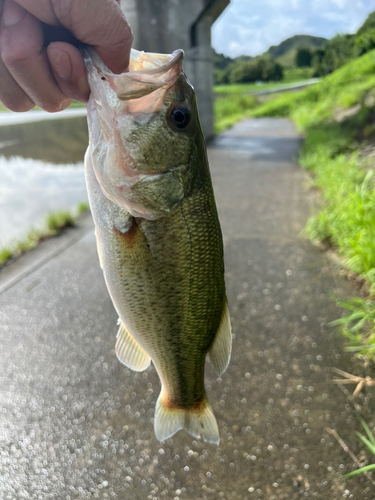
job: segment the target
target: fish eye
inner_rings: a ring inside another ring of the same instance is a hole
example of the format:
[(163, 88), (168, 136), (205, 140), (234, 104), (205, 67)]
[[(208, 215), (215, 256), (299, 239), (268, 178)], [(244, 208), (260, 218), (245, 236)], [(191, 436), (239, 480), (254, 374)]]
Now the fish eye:
[(186, 128), (190, 121), (191, 115), (190, 111), (187, 107), (179, 105), (179, 106), (174, 107), (171, 111), (169, 116), (170, 118), (171, 123), (178, 129), (182, 129)]

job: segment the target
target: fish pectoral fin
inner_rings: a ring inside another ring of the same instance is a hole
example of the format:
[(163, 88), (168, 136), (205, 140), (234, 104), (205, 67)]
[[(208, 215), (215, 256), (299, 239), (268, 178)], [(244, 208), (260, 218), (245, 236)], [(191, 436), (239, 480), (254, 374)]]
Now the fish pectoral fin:
[(124, 325), (119, 318), (120, 326), (117, 335), (117, 339), (115, 349), (116, 354), (120, 362), (127, 366), (129, 368), (135, 371), (143, 371), (149, 367), (151, 363), (151, 358), (137, 342)]
[(219, 327), (213, 342), (208, 351), (209, 358), (213, 366), (215, 372), (219, 377), (225, 372), (229, 363), (231, 354), (232, 339), (231, 332), (230, 315), (227, 300), (225, 302)]
[(185, 408), (175, 407), (171, 404), (165, 396), (165, 393), (162, 389), (156, 404), (154, 426), (156, 438), (160, 441), (166, 440), (174, 435), (178, 430), (185, 429), (188, 433), (197, 438), (201, 438), (206, 442), (218, 444), (220, 440), (218, 426), (211, 406), (205, 397), (200, 404)]

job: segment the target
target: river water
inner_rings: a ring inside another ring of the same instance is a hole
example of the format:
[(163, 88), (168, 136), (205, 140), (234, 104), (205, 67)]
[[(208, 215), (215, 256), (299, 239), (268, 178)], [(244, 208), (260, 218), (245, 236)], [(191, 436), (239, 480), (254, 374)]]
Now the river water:
[(46, 215), (52, 211), (66, 209), (75, 210), (78, 204), (87, 201), (87, 196), (84, 177), (83, 160), (88, 141), (86, 117), (82, 116), (57, 119), (55, 115), (47, 115), (47, 119), (33, 122), (29, 120), (32, 114), (28, 112), (26, 123), (16, 123), (9, 125), (6, 119), (0, 121), (7, 124), (0, 127), (0, 248), (11, 244), (17, 240), (24, 238), (31, 227), (43, 227)]

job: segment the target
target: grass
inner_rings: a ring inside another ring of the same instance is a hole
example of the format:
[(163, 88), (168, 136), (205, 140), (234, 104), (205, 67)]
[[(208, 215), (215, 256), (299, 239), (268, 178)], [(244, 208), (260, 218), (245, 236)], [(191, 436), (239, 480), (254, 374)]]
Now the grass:
[(271, 83), (263, 83), (259, 84), (253, 83), (240, 84), (236, 84), (218, 85), (214, 86), (214, 93), (218, 95), (225, 95), (244, 94), (251, 93), (263, 90), (271, 90), (278, 87), (282, 86), (285, 82), (275, 82)]
[(74, 221), (75, 217), (68, 211), (55, 211), (57, 212), (52, 212), (47, 215), (46, 220), (46, 226), (49, 233), (53, 235), (57, 234), (62, 229), (67, 227), (71, 227), (74, 225)]
[[(363, 428), (366, 434), (366, 437), (356, 431), (356, 434), (361, 441), (362, 441), (375, 459), (375, 439), (369, 428), (362, 418), (360, 420)], [(348, 478), (357, 475), (365, 473), (375, 469), (375, 464), (369, 464), (371, 465), (364, 466), (343, 476), (343, 478)]]
[(217, 95), (250, 94), (265, 90), (271, 90), (285, 86), (287, 86), (292, 83), (301, 82), (312, 78), (311, 68), (293, 68), (285, 70), (283, 80), (279, 82), (262, 83), (230, 84), (214, 86), (214, 93)]
[(302, 81), (307, 79), (311, 79), (313, 76), (313, 69), (308, 67), (304, 67), (300, 68), (295, 67), (293, 68), (288, 68), (284, 69), (283, 80), (282, 84), (283, 83), (290, 83)]
[[(215, 117), (215, 132), (219, 133), (229, 128), (238, 121), (249, 116), (256, 116), (256, 109), (261, 108), (260, 115), (264, 115), (266, 109), (272, 109), (273, 98), (267, 104), (262, 106), (261, 102), (254, 93), (264, 90), (271, 90), (285, 86), (297, 81), (302, 81), (310, 77), (311, 72), (310, 68), (294, 68), (286, 71), (285, 79), (281, 82), (274, 83), (254, 84), (255, 83), (247, 84), (219, 85), (214, 87), (215, 97), (214, 109)], [(295, 94), (285, 94), (285, 98), (287, 102), (294, 102)], [(289, 106), (287, 106), (285, 112), (285, 116), (288, 116), (289, 110)], [(278, 103), (276, 113), (280, 117), (280, 111)], [(249, 113), (254, 110), (254, 113)]]
[(358, 277), (356, 281), (367, 284), (361, 290), (367, 290), (368, 296), (339, 304), (350, 313), (336, 323), (347, 340), (347, 349), (375, 362), (375, 165), (374, 156), (363, 155), (364, 145), (370, 146), (375, 143), (375, 51), (372, 51), (340, 68), (317, 84), (297, 93), (283, 93), (262, 103), (249, 101), (246, 106), (239, 106), (239, 93), (232, 93), (232, 109), (229, 95), (223, 98), (223, 102), (216, 101), (216, 127), (219, 132), (242, 117), (253, 117), (274, 116), (291, 118), (306, 138), (300, 154), (300, 164), (311, 173), (312, 183), (320, 192), (319, 205), (307, 223), (305, 234), (313, 240), (323, 242), (334, 248), (342, 258), (348, 270)]
[(342, 257), (347, 268), (367, 284), (368, 296), (338, 303), (350, 313), (334, 323), (347, 339), (347, 349), (375, 361), (375, 162), (361, 154), (362, 145), (375, 140), (375, 92), (375, 50), (341, 68), (326, 78), (320, 83), (299, 93), (283, 95), (254, 109), (250, 116), (283, 116), (292, 118), (300, 131), (304, 133), (305, 140), (300, 157), (300, 164), (312, 174), (312, 182), (321, 194), (319, 206), (307, 223), (305, 234), (313, 240), (325, 242), (334, 248)]
[(22, 254), (36, 247), (41, 241), (59, 234), (68, 227), (74, 226), (78, 217), (84, 212), (89, 209), (88, 203), (80, 203), (74, 213), (67, 211), (57, 211), (51, 212), (46, 216), (45, 223), (45, 227), (41, 229), (32, 228), (28, 233), (25, 238), (16, 242), (10, 246), (0, 248), (0, 267), (9, 261), (10, 259), (18, 257)]
[(215, 100), (214, 107), (216, 119), (215, 122), (215, 132), (219, 133), (228, 128), (248, 114), (258, 105), (258, 101), (254, 96), (248, 95), (236, 95), (234, 94)]

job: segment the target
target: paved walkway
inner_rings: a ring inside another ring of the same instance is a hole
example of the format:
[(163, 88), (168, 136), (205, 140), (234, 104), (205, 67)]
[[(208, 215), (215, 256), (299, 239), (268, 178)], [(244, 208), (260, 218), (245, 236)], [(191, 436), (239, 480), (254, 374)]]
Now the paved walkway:
[(219, 448), (196, 441), (182, 431), (164, 443), (157, 443), (153, 431), (154, 406), (161, 386), (152, 366), (144, 373), (132, 373), (117, 362), (114, 351), (117, 318), (104, 284), (97, 257), (93, 228), (89, 218), (81, 229), (72, 230), (59, 239), (51, 240), (0, 274), (0, 404), (0, 499), (99, 499), (142, 500), (166, 499), (207, 500), (286, 500), (304, 498), (374, 500), (375, 493), (366, 477), (341, 482), (340, 475), (353, 469), (351, 460), (324, 428), (335, 428), (357, 453), (359, 446), (353, 429), (360, 429), (351, 406), (340, 388), (330, 383), (333, 365), (350, 372), (350, 359), (342, 354), (341, 341), (326, 324), (339, 314), (329, 294), (350, 292), (345, 281), (337, 277), (325, 255), (298, 236), (309, 214), (308, 196), (303, 187), (305, 175), (293, 162), (301, 143), (290, 121), (263, 119), (242, 122), (215, 140), (208, 151), (225, 242), (227, 287), (235, 337), (231, 364), (222, 378), (216, 378), (208, 364), (206, 388), (218, 420), (221, 437)]

